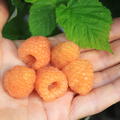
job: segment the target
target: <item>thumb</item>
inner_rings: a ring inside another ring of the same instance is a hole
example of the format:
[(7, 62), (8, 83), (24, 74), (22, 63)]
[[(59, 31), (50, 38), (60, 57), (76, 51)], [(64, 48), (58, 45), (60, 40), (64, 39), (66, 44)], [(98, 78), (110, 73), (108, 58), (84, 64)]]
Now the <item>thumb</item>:
[(1, 53), (0, 58), (0, 66), (1, 64), (0, 69), (1, 69), (0, 71), (1, 77), (4, 73), (4, 72), (13, 67), (17, 65), (24, 65), (19, 59), (17, 56), (17, 50), (15, 46), (12, 41), (8, 40), (9, 39), (2, 38), (0, 44), (0, 49)]

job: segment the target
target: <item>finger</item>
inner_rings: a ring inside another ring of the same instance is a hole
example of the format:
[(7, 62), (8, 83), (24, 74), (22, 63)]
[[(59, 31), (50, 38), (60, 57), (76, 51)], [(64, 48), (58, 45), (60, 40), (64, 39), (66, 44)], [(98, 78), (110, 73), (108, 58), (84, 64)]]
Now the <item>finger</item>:
[(89, 60), (93, 65), (94, 71), (100, 71), (104, 69), (119, 63), (120, 61), (120, 40), (116, 40), (118, 41), (113, 41), (115, 42), (111, 43), (112, 51), (113, 49), (113, 54), (107, 52), (101, 51), (95, 51), (97, 50), (90, 51), (83, 53), (81, 53), (81, 58), (83, 58)]
[(2, 39), (2, 42), (0, 50), (2, 51), (2, 66), (0, 70), (0, 91), (1, 95), (0, 96), (0, 100), (1, 102), (0, 107), (9, 105), (15, 105), (19, 103), (20, 104), (27, 104), (27, 100), (21, 100), (13, 99), (9, 96), (8, 95), (4, 90), (2, 85), (3, 75), (7, 70), (16, 65), (25, 65), (18, 59), (17, 55), (17, 51), (14, 44), (10, 41), (6, 39)]
[(17, 64), (20, 65), (24, 64), (18, 60), (17, 55), (16, 49), (14, 45), (11, 41), (4, 39), (0, 40), (2, 41), (0, 48), (0, 51), (2, 51), (2, 61), (3, 59), (2, 65), (0, 71), (1, 76), (0, 77), (0, 119), (3, 120), (7, 120), (11, 119), (14, 120), (18, 119), (18, 118), (22, 120), (26, 120), (27, 118), (27, 110), (26, 108), (28, 103), (28, 99), (15, 99), (9, 96), (4, 90), (2, 84), (3, 86), (2, 81), (4, 79), (2, 79), (4, 72), (11, 68), (13, 66)]
[(39, 98), (41, 97), (37, 97), (39, 96), (35, 93), (34, 93), (29, 97), (28, 108), (28, 120), (47, 120), (47, 116), (45, 110), (41, 99)]
[(60, 98), (59, 98), (56, 100), (52, 102), (46, 102), (44, 103), (47, 115), (48, 115), (48, 120), (70, 120), (68, 118), (71, 102), (73, 97), (73, 93), (71, 92), (67, 92), (65, 95)]
[(95, 74), (94, 87), (95, 88), (105, 85), (119, 78), (120, 76), (120, 64), (119, 64), (117, 65), (116, 65), (110, 68), (104, 70), (100, 72), (96, 72)]
[[(4, 79), (2, 79), (5, 72), (12, 67), (16, 65), (25, 65), (18, 59), (17, 55), (17, 51), (14, 44), (10, 41), (6, 39), (3, 39), (2, 42), (1, 46), (0, 51), (2, 51), (2, 65), (0, 71), (0, 93), (2, 93), (0, 96), (0, 101), (2, 102), (0, 102), (3, 106), (7, 105), (6, 102), (4, 101), (11, 100), (11, 97), (7, 95), (3, 88), (2, 84), (2, 80)], [(9, 101), (7, 103), (10, 102), (10, 103), (15, 104), (15, 102)], [(16, 98), (16, 100), (18, 104), (18, 100)], [(6, 100), (5, 99), (6, 97)]]
[(2, 30), (3, 28), (3, 27), (7, 21), (7, 20), (9, 16), (9, 12), (7, 6), (5, 2), (5, 0), (0, 0), (0, 19), (1, 17), (0, 22), (0, 34)]
[(94, 90), (89, 94), (85, 96), (78, 96), (75, 98), (74, 99), (72, 103), (70, 115), (70, 120), (77, 120), (77, 119), (85, 117), (91, 115), (98, 113), (102, 111), (112, 105), (115, 104), (115, 103), (120, 101), (120, 77), (119, 79), (108, 85), (98, 88)]

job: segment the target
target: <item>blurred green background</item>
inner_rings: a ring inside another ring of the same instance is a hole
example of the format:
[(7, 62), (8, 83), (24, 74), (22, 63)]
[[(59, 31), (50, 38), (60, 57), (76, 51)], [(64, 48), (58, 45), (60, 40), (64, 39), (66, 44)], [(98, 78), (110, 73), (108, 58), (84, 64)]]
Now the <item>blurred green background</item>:
[(111, 10), (112, 14), (112, 15), (115, 19), (115, 17), (120, 17), (120, 0), (100, 0), (105, 6)]

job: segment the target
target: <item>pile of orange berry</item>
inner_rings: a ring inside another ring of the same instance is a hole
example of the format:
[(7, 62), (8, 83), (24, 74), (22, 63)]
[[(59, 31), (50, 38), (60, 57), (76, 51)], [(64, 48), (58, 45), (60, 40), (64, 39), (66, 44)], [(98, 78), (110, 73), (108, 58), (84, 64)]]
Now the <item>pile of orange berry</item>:
[(25, 63), (26, 63), (26, 66), (16, 66), (7, 71), (4, 76), (4, 87), (10, 96), (17, 98), (23, 98), (29, 96), (34, 89), (35, 89), (40, 97), (45, 101), (51, 101), (56, 99), (65, 94), (69, 88), (76, 93), (81, 95), (85, 95), (90, 92), (93, 86), (93, 83), (94, 75), (92, 66), (90, 62), (86, 60), (81, 59), (80, 56), (80, 48), (74, 43), (69, 41), (60, 43), (57, 45), (53, 47), (51, 47), (49, 40), (45, 37), (39, 36), (35, 36), (28, 39), (24, 42), (21, 45), (18, 50), (18, 55), (21, 60)]

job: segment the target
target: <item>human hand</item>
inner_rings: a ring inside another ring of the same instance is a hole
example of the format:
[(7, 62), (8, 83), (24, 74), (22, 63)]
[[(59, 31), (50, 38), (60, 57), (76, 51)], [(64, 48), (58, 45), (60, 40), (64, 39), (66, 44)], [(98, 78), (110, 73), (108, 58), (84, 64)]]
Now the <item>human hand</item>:
[[(118, 18), (114, 20), (110, 34), (110, 40), (111, 46), (113, 50), (113, 54), (106, 52), (88, 49), (82, 49), (81, 52), (81, 57), (87, 59), (93, 64), (95, 75), (94, 88), (92, 92), (85, 96), (78, 96), (74, 97), (74, 95), (72, 92), (68, 92), (65, 96), (58, 99), (53, 102), (45, 103), (44, 104), (48, 118), (50, 120), (60, 120), (58, 119), (67, 120), (75, 120), (79, 118), (81, 118), (100, 112), (108, 107), (113, 104), (119, 101), (120, 99), (120, 94), (119, 96), (120, 87), (119, 89), (120, 83), (120, 52), (119, 54), (120, 48), (120, 18)], [(55, 45), (60, 42), (66, 41), (66, 39), (63, 34), (52, 37), (48, 39), (50, 39), (52, 44)], [(17, 45), (18, 45), (22, 42), (20, 41), (16, 41)], [(89, 105), (89, 109), (88, 107)], [(53, 114), (54, 112), (54, 116)]]
[[(1, 38), (1, 44), (0, 51), (2, 51), (2, 54), (0, 58), (1, 62), (0, 61), (1, 65), (0, 93), (1, 93), (0, 100), (0, 116), (1, 120), (10, 120), (8, 119), (17, 120), (62, 120), (69, 120), (69, 119), (73, 120), (97, 113), (111, 105), (115, 103), (120, 100), (119, 93), (120, 89), (119, 88), (120, 83), (119, 82), (120, 72), (119, 66), (120, 60), (120, 52), (119, 54), (120, 48), (120, 40), (115, 40), (119, 38), (120, 38), (119, 30), (120, 28), (120, 19), (117, 19), (114, 25), (113, 26), (110, 36), (110, 41), (114, 41), (112, 43), (111, 42), (114, 53), (113, 55), (106, 52), (104, 52), (93, 50), (82, 50), (81, 57), (85, 58), (89, 60), (90, 60), (94, 67), (95, 75), (94, 89), (91, 93), (86, 96), (80, 96), (74, 97), (73, 93), (69, 91), (66, 95), (52, 102), (47, 103), (42, 101), (34, 92), (30, 97), (23, 99), (17, 100), (8, 96), (8, 95), (4, 90), (2, 86), (3, 75), (5, 71), (16, 65), (25, 65), (18, 59), (17, 54), (17, 50), (12, 42), (3, 38)], [(59, 35), (51, 38), (50, 39), (53, 44), (66, 40), (64, 36), (65, 35)], [(21, 41), (17, 41), (17, 44), (21, 43)], [(109, 85), (104, 86), (102, 85), (107, 84)], [(114, 90), (114, 85), (116, 86)], [(89, 105), (89, 110), (88, 108)]]

